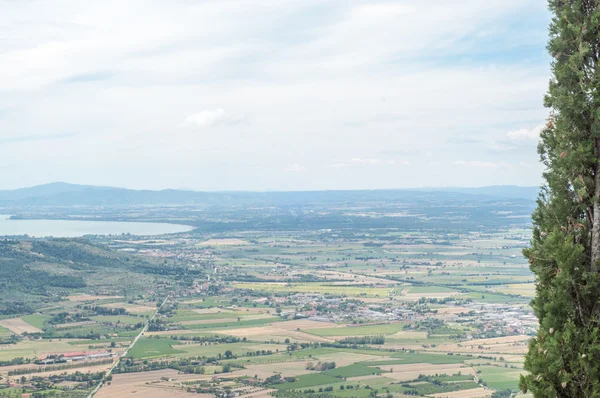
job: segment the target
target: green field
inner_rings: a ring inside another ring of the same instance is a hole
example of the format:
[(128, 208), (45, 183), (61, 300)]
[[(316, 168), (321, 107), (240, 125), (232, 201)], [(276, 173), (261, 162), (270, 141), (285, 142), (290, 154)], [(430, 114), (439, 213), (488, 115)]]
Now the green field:
[(480, 385), (473, 381), (465, 381), (445, 383), (436, 380), (436, 383), (417, 381), (419, 382), (407, 384), (402, 391), (410, 394), (408, 395), (428, 396), (435, 394), (472, 389), (480, 387)]
[(257, 326), (264, 325), (283, 320), (282, 318), (276, 317), (268, 317), (270, 318), (253, 319), (236, 321), (217, 323), (202, 323), (186, 324), (183, 328), (191, 330), (210, 329), (234, 329), (246, 327)]
[(475, 368), (482, 373), (479, 374), (480, 380), (484, 381), (490, 387), (494, 389), (505, 389), (518, 390), (519, 376), (522, 372), (521, 370), (492, 366), (476, 366)]
[(477, 292), (472, 292), (464, 294), (457, 296), (457, 298), (464, 299), (472, 299), (477, 302), (490, 303), (496, 304), (503, 303), (528, 303), (530, 300), (530, 298), (524, 297), (515, 297), (504, 295), (490, 293), (486, 291), (482, 291), (481, 293)]
[(271, 387), (282, 390), (298, 389), (316, 386), (329, 384), (338, 382), (340, 380), (338, 378), (321, 373), (312, 373), (298, 376), (296, 382), (277, 384)]
[(0, 337), (6, 337), (12, 335), (12, 332), (9, 330), (0, 326)]
[(135, 359), (146, 358), (152, 358), (183, 353), (183, 351), (175, 349), (171, 346), (179, 344), (178, 341), (166, 339), (153, 339), (141, 338), (128, 353), (128, 357)]
[(3, 346), (0, 350), (0, 360), (9, 360), (20, 357), (27, 358), (34, 358), (38, 356), (49, 354), (55, 354), (65, 352), (81, 351), (81, 349), (75, 346), (73, 346), (64, 341), (54, 340), (38, 340), (34, 341), (21, 341), (16, 344)]
[(474, 358), (465, 356), (422, 353), (396, 353), (391, 355), (392, 358), (398, 358), (391, 360), (372, 361), (364, 362), (362, 363), (371, 366), (380, 366), (402, 364), (415, 364), (419, 363), (440, 364), (451, 364), (464, 363), (466, 360)]
[(90, 318), (100, 323), (109, 323), (133, 325), (140, 323), (145, 323), (148, 317), (140, 317), (125, 315), (102, 315), (100, 316), (94, 316)]
[(467, 381), (473, 380), (473, 376), (466, 374), (468, 375), (459, 375), (443, 376), (439, 376), (435, 379), (443, 382)]
[(177, 346), (177, 350), (181, 352), (174, 355), (180, 357), (196, 356), (215, 357), (220, 354), (224, 356), (226, 351), (230, 351), (235, 356), (245, 356), (248, 352), (265, 351), (272, 351), (274, 354), (278, 350), (283, 353), (286, 351), (286, 345), (276, 344), (241, 343), (233, 343), (229, 344), (215, 344), (211, 345), (191, 344), (182, 344)]
[(233, 286), (239, 289), (247, 289), (270, 292), (286, 292), (290, 293), (294, 292), (305, 293), (317, 293), (334, 295), (353, 296), (384, 297), (388, 296), (390, 289), (386, 288), (376, 288), (360, 286), (350, 286), (328, 285), (320, 283), (293, 283), (289, 284), (269, 283), (239, 283)]
[(364, 364), (358, 363), (347, 366), (338, 368), (337, 368), (323, 372), (324, 374), (336, 377), (354, 377), (371, 375), (380, 374), (384, 372), (380, 369), (375, 367), (371, 367)]
[(22, 320), (31, 325), (40, 329), (44, 329), (44, 322), (50, 319), (52, 317), (39, 314), (33, 314), (29, 315), (26, 315), (20, 318), (22, 319)]
[(456, 292), (456, 290), (454, 289), (437, 286), (413, 286), (409, 288), (409, 293), (413, 294), (417, 294), (438, 293), (445, 293)]
[(324, 337), (329, 336), (356, 336), (379, 335), (387, 335), (396, 333), (404, 329), (405, 323), (392, 323), (390, 324), (355, 326), (351, 326), (336, 328), (320, 328), (303, 330), (304, 332), (315, 335)]

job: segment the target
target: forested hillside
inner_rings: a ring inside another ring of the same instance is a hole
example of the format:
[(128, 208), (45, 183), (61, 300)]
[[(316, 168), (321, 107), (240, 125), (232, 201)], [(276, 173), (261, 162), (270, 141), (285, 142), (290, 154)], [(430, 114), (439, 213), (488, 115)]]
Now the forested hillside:
[(81, 292), (103, 294), (114, 294), (130, 296), (153, 286), (162, 279), (176, 275), (181, 276), (191, 272), (178, 267), (164, 260), (160, 261), (115, 251), (99, 245), (92, 244), (85, 240), (61, 239), (52, 240), (32, 240), (24, 241), (8, 240), (0, 242), (0, 315), (30, 313), (44, 303), (51, 303), (71, 294)]

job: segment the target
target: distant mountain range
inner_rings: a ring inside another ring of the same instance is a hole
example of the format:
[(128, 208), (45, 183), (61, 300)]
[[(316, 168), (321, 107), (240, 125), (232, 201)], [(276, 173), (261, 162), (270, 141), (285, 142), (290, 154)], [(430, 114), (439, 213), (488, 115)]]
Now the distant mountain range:
[(320, 201), (371, 200), (390, 200), (406, 198), (415, 198), (424, 193), (443, 193), (447, 196), (464, 195), (481, 195), (493, 198), (535, 200), (540, 187), (502, 186), (492, 186), (476, 188), (431, 188), (388, 190), (324, 191), (272, 192), (202, 192), (186, 190), (135, 190), (123, 188), (82, 185), (57, 182), (37, 186), (12, 190), (0, 190), (0, 206), (119, 206), (142, 205), (177, 205), (239, 203), (293, 203)]
[(452, 192), (479, 195), (484, 195), (499, 198), (514, 198), (536, 200), (537, 197), (540, 190), (540, 186), (526, 186), (504, 185), (498, 185), (496, 186), (491, 186), (468, 188), (455, 187), (429, 188), (423, 188), (418, 190), (425, 191)]

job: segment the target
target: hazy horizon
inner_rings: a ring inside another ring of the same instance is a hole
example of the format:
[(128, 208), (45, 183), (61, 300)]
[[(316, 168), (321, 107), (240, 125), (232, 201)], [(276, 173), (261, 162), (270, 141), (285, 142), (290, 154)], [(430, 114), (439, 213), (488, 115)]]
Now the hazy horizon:
[[(155, 189), (151, 188), (134, 188), (123, 186), (84, 184), (73, 183), (64, 181), (52, 181), (35, 185), (21, 186), (16, 188), (4, 189), (0, 189), (0, 191), (11, 191), (23, 189), (28, 189), (59, 184), (85, 186), (100, 188), (111, 188), (133, 190), (146, 190), (150, 191), (171, 190), (203, 192), (264, 192), (305, 192), (311, 190), (222, 190), (201, 190), (183, 187), (175, 187), (159, 188)], [(340, 189), (339, 191), (347, 190), (350, 191), (375, 190), (391, 190), (429, 190), (474, 189), (497, 188), (507, 187), (516, 188), (539, 188), (539, 185), (501, 184), (503, 185), (469, 186), (432, 186), (410, 187), (382, 188), (369, 189), (365, 188), (345, 189)], [(312, 191), (338, 191), (337, 189), (322, 189)]]

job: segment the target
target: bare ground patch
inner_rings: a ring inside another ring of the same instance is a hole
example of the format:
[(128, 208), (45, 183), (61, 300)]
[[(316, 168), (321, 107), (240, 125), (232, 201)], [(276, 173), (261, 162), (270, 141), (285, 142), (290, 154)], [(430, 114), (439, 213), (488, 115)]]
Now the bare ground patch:
[(86, 301), (105, 300), (110, 299), (120, 299), (124, 297), (120, 296), (110, 296), (94, 295), (81, 294), (77, 295), (68, 296), (69, 301), (75, 301), (79, 302)]
[(194, 309), (193, 311), (199, 314), (209, 314), (224, 313), (231, 314), (239, 312), (237, 311), (236, 311), (228, 309), (220, 308), (205, 308), (201, 309)]
[(434, 394), (430, 394), (434, 397), (439, 398), (487, 398), (492, 396), (493, 390), (486, 389), (482, 388), (476, 388), (474, 389), (457, 391)]
[(523, 335), (518, 335), (514, 336), (509, 336), (493, 338), (483, 339), (479, 339), (471, 340), (464, 344), (469, 344), (474, 345), (472, 344), (480, 345), (478, 344), (486, 345), (501, 344), (528, 341), (531, 339), (531, 336)]
[[(96, 396), (100, 398), (119, 398), (123, 397), (154, 398), (189, 398), (191, 395), (181, 388), (177, 386), (177, 382), (181, 381), (198, 380), (210, 380), (211, 376), (177, 374), (179, 373), (175, 370), (167, 369), (156, 371), (113, 375), (113, 379), (111, 385), (106, 385), (102, 387)], [(198, 394), (193, 394), (194, 397), (204, 398), (210, 396)], [(161, 380), (163, 377), (174, 380), (171, 382)]]
[(199, 246), (232, 246), (247, 245), (250, 243), (249, 242), (239, 239), (229, 238), (225, 238), (227, 239), (212, 239), (199, 243)]
[(399, 299), (406, 300), (413, 300), (417, 301), (424, 297), (427, 298), (432, 298), (441, 299), (455, 296), (459, 294), (459, 292), (433, 292), (431, 293), (407, 293), (402, 296), (398, 296)]
[(473, 368), (460, 364), (429, 364), (424, 363), (420, 364), (410, 364), (385, 366), (381, 368), (387, 370), (392, 370), (391, 374), (386, 372), (385, 376), (398, 381), (408, 381), (416, 379), (421, 375), (450, 374), (455, 374), (460, 371), (463, 374), (468, 374), (475, 375)]
[(440, 308), (436, 308), (438, 312), (436, 313), (441, 314), (451, 314), (453, 315), (463, 313), (467, 314), (468, 312), (472, 310), (464, 307), (444, 307)]
[(427, 332), (417, 331), (400, 331), (398, 332), (393, 334), (388, 337), (392, 337), (397, 338), (414, 339), (427, 339)]
[(331, 361), (336, 363), (336, 367), (346, 366), (359, 362), (375, 360), (380, 360), (382, 356), (352, 353), (348, 352), (341, 353), (336, 353), (321, 355), (317, 355), (318, 359), (322, 361)]
[(459, 342), (461, 343), (442, 344), (435, 348), (428, 349), (428, 351), (444, 351), (468, 353), (491, 353), (510, 354), (517, 355), (526, 353), (528, 349), (528, 342), (531, 336), (518, 335), (520, 336), (510, 336), (486, 339), (481, 339)]
[(326, 328), (333, 328), (338, 327), (343, 328), (347, 326), (330, 322), (320, 322), (308, 320), (291, 320), (293, 321), (281, 322), (277, 323), (278, 327), (285, 330), (307, 329)]
[(139, 313), (152, 312), (156, 310), (156, 307), (154, 307), (143, 305), (136, 304), (120, 303), (110, 303), (108, 304), (103, 304), (102, 307), (115, 308), (125, 308), (128, 312), (133, 313)]
[(252, 340), (284, 340), (288, 338), (294, 339), (300, 341), (307, 341), (330, 342), (333, 340), (313, 335), (292, 329), (293, 330), (286, 329), (273, 325), (263, 326), (237, 329), (215, 330), (214, 333), (234, 336), (239, 337), (246, 337)]
[(244, 375), (258, 375), (259, 378), (265, 378), (273, 375), (277, 373), (281, 373), (285, 377), (297, 376), (302, 374), (315, 373), (305, 369), (308, 362), (316, 363), (316, 359), (311, 361), (305, 361), (283, 362), (249, 365), (245, 365), (246, 369), (235, 372), (231, 375), (243, 376)]
[(14, 318), (12, 319), (7, 319), (0, 321), (0, 326), (5, 328), (16, 334), (20, 335), (24, 333), (40, 333), (44, 332), (40, 329), (31, 325), (20, 318)]
[(237, 322), (237, 318), (220, 318), (216, 319), (196, 320), (182, 321), (177, 323), (177, 324), (182, 325), (186, 325), (205, 324), (210, 324), (228, 322), (233, 322), (233, 323)]
[(64, 328), (80, 326), (95, 324), (97, 323), (94, 321), (81, 321), (79, 322), (75, 322), (63, 324), (59, 324), (53, 326), (56, 328)]
[(366, 381), (379, 378), (382, 376), (380, 375), (366, 375), (368, 376), (364, 376), (350, 377), (346, 378), (347, 381), (356, 382), (362, 381)]

